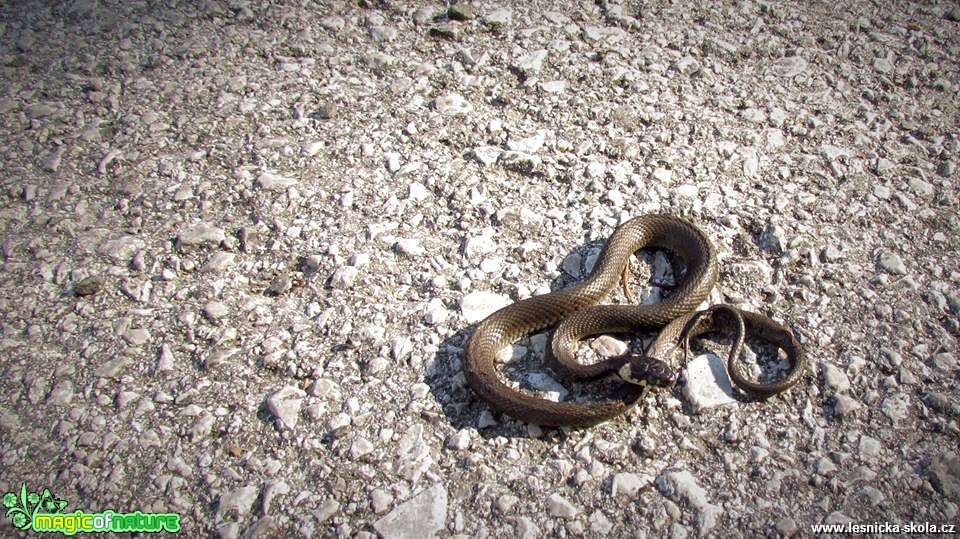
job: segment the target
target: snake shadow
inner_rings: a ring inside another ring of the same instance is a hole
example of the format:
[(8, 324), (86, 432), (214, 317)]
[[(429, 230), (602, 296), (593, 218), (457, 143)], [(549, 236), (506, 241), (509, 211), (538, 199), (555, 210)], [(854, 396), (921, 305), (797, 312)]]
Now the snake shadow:
[[(500, 437), (554, 439), (581, 427), (549, 427), (530, 424), (496, 411), (476, 395), (466, 382), (463, 372), (463, 351), (476, 323), (457, 332), (442, 342), (424, 376), (425, 381), (450, 425), (457, 430), (468, 428), (476, 429), (480, 437), (487, 439)], [(544, 388), (532, 387), (530, 378), (546, 375), (548, 382), (557, 381), (563, 401), (572, 401), (585, 403), (604, 400), (617, 394), (617, 388), (605, 387), (601, 392), (598, 388), (615, 384), (624, 388), (624, 383), (611, 375), (608, 380), (580, 383), (563, 379), (548, 367), (545, 355), (531, 350), (522, 357), (514, 357), (497, 365), (501, 378), (508, 382), (517, 382), (521, 390), (532, 396), (538, 396), (537, 391)], [(524, 346), (528, 341), (524, 339), (514, 345)], [(637, 406), (645, 399), (645, 395), (638, 401)], [(625, 421), (620, 418), (608, 422)], [(551, 330), (543, 333), (548, 338)], [(534, 339), (541, 338), (537, 334), (533, 334)]]
[[(551, 437), (574, 429), (569, 427), (548, 427), (534, 426), (497, 412), (475, 394), (466, 381), (463, 371), (463, 354), (468, 340), (477, 324), (471, 324), (443, 340), (424, 374), (424, 380), (449, 423), (454, 429), (475, 428), (482, 438)], [(607, 387), (597, 391), (606, 384), (624, 385), (613, 375), (604, 380), (580, 383), (565, 380), (550, 369), (544, 349), (548, 344), (553, 327), (548, 330), (530, 335), (514, 343), (515, 354), (507, 362), (498, 362), (498, 370), (502, 379), (518, 383), (523, 391), (535, 396), (538, 389), (542, 390), (544, 379), (548, 390), (558, 390), (564, 401), (587, 402), (608, 399), (614, 389)], [(583, 278), (588, 275), (591, 264), (601, 250), (603, 242), (594, 240), (576, 247), (565, 257), (563, 266), (566, 268), (571, 257), (580, 257)], [(563, 271), (551, 284), (551, 291), (556, 291), (580, 282), (582, 278), (576, 278)], [(675, 275), (680, 275), (685, 268), (681, 259), (667, 255)], [(644, 257), (652, 264), (654, 249), (642, 251)], [(541, 381), (536, 388), (531, 385), (531, 378)], [(554, 380), (562, 387), (554, 387)], [(637, 404), (647, 398), (645, 394)], [(655, 280), (651, 271), (650, 280)]]

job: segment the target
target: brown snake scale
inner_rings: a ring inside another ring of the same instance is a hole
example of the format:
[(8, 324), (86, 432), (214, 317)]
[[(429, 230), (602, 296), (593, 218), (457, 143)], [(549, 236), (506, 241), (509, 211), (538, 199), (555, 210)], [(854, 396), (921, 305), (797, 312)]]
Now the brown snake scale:
[[(645, 356), (665, 360), (688, 339), (712, 329), (715, 324), (712, 309), (699, 313), (693, 312), (707, 297), (718, 277), (717, 256), (709, 240), (699, 228), (683, 219), (667, 215), (649, 215), (633, 219), (619, 226), (608, 239), (591, 274), (583, 281), (571, 287), (522, 300), (498, 310), (479, 323), (466, 345), (464, 366), (466, 379), (473, 390), (496, 410), (527, 422), (548, 426), (589, 426), (623, 414), (643, 392), (643, 385), (626, 384), (608, 391), (603, 401), (583, 402), (555, 402), (525, 394), (506, 385), (497, 375), (494, 358), (500, 349), (527, 335), (559, 323), (552, 341), (553, 369), (572, 378), (594, 379), (616, 371), (633, 359), (625, 356), (606, 359), (591, 365), (581, 365), (573, 358), (576, 342), (588, 336), (606, 333), (624, 333), (642, 329), (664, 328)], [(598, 305), (616, 286), (632, 254), (645, 247), (664, 248), (683, 258), (687, 266), (686, 276), (667, 299), (653, 305)], [(735, 319), (738, 312), (742, 315), (741, 328), (745, 325), (751, 333), (782, 348), (791, 360), (792, 368), (782, 380), (767, 384), (752, 382), (742, 373), (733, 358), (745, 336), (741, 330), (729, 363), (730, 376), (737, 385), (761, 395), (777, 393), (796, 383), (803, 371), (804, 361), (799, 345), (789, 330), (764, 316), (724, 307)]]

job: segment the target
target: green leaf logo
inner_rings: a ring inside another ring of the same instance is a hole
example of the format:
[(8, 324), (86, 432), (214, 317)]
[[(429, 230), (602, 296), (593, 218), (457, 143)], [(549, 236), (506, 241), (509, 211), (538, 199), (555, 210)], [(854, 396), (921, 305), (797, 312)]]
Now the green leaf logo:
[(2, 503), (6, 511), (4, 516), (11, 519), (14, 526), (22, 530), (28, 529), (31, 525), (35, 516), (39, 513), (53, 514), (62, 512), (67, 505), (67, 501), (54, 498), (48, 489), (44, 489), (42, 493), (28, 492), (23, 482), (18, 493), (10, 492), (5, 493), (2, 498)]
[(61, 513), (68, 504), (65, 500), (55, 499), (50, 492), (49, 489), (44, 489), (39, 498), (39, 510), (43, 511), (44, 513), (51, 514)]
[(35, 504), (30, 504), (30, 501), (34, 496), (38, 502), (40, 497), (35, 493), (28, 493), (24, 483), (22, 483), (19, 495), (12, 492), (5, 493), (2, 500), (4, 506), (7, 510), (5, 516), (11, 519), (14, 526), (22, 530), (26, 529), (31, 525), (33, 512), (30, 510), (30, 506)]

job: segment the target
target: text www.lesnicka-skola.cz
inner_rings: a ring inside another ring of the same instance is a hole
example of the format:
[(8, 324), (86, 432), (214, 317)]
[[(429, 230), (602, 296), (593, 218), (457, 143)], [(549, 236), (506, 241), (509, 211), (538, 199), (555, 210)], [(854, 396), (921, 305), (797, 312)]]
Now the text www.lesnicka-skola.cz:
[(875, 522), (868, 524), (862, 524), (849, 522), (844, 524), (814, 524), (810, 525), (811, 532), (817, 534), (839, 533), (846, 534), (880, 534), (884, 533), (895, 534), (957, 534), (957, 524), (934, 524), (926, 522), (910, 522), (906, 523)]

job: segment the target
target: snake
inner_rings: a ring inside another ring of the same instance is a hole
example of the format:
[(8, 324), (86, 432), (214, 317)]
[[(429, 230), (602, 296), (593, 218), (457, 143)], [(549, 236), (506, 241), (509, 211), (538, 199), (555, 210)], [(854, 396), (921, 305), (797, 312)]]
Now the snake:
[[(676, 375), (667, 360), (675, 351), (689, 348), (689, 339), (718, 328), (721, 324), (738, 326), (736, 343), (732, 346), (728, 367), (731, 377), (738, 386), (764, 396), (775, 394), (795, 384), (803, 373), (803, 356), (799, 344), (789, 329), (762, 315), (727, 306), (715, 306), (705, 311), (695, 311), (706, 300), (719, 275), (719, 266), (715, 249), (702, 230), (686, 219), (666, 214), (650, 214), (628, 220), (616, 228), (605, 243), (592, 271), (583, 281), (563, 289), (523, 299), (499, 309), (481, 321), (470, 336), (464, 350), (464, 376), (471, 389), (495, 410), (523, 421), (544, 426), (591, 426), (624, 414), (648, 388), (668, 387), (676, 381)], [(557, 402), (529, 395), (511, 387), (499, 378), (496, 369), (496, 355), (502, 348), (528, 335), (555, 325), (549, 358), (554, 370), (575, 379), (591, 380), (616, 372), (625, 383), (604, 390), (600, 400), (587, 402)], [(685, 276), (668, 297), (655, 304), (599, 305), (625, 277), (630, 257), (643, 248), (666, 248), (686, 262)], [(791, 368), (781, 381), (763, 384), (751, 381), (734, 359), (748, 331), (782, 348), (791, 360)], [(575, 344), (586, 337), (606, 333), (628, 333), (640, 329), (661, 329), (657, 338), (644, 354), (630, 354), (605, 359), (590, 365), (579, 364), (574, 358)]]

